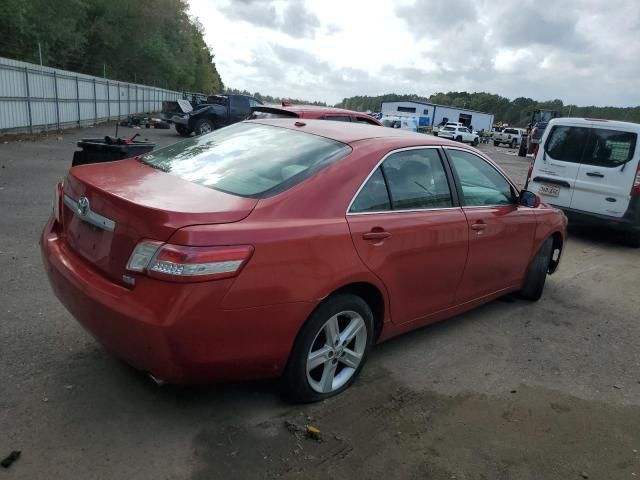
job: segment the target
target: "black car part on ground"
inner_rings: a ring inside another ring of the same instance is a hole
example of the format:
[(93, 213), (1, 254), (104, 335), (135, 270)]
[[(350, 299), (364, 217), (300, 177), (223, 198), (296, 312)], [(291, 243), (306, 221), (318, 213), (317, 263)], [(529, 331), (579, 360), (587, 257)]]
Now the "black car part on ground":
[(133, 157), (152, 151), (156, 144), (146, 141), (134, 141), (139, 134), (137, 134), (128, 139), (106, 136), (103, 138), (89, 138), (83, 139), (76, 144), (82, 149), (75, 151), (73, 157), (72, 166), (114, 161)]

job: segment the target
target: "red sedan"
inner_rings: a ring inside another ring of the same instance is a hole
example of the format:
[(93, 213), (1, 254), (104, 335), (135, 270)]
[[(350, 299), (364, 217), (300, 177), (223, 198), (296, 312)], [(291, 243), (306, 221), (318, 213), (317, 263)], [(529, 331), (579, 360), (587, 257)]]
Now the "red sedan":
[(475, 149), (440, 138), (371, 126), (301, 119), (276, 119), (242, 122), (133, 159), (74, 167), (56, 191), (57, 202), (41, 237), (42, 257), (54, 292), (75, 318), (116, 356), (166, 382), (188, 383), (282, 376), (290, 396), (302, 402), (322, 399), (345, 390), (359, 373), (373, 344), (404, 332), (453, 316), (513, 291), (530, 300), (540, 299), (547, 274), (555, 271), (566, 236), (566, 218), (559, 210), (543, 205), (532, 192), (522, 191), (489, 159)]
[(283, 101), (282, 105), (261, 105), (252, 107), (252, 112), (248, 119), (298, 118), (315, 119), (367, 124), (371, 125), (384, 126), (380, 121), (368, 114), (339, 108), (310, 105), (294, 105)]

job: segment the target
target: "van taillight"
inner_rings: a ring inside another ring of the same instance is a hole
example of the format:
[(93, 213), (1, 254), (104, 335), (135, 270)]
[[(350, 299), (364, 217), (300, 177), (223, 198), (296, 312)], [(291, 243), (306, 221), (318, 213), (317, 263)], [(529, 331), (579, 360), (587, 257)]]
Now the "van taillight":
[(137, 245), (132, 254), (127, 265), (127, 270), (146, 273), (150, 277), (177, 282), (198, 282), (232, 277), (238, 275), (253, 253), (253, 247), (249, 245), (231, 246), (195, 247), (165, 244), (153, 241), (143, 241)]
[(637, 169), (633, 185), (631, 190), (631, 194), (632, 196), (640, 194), (640, 162), (637, 167)]

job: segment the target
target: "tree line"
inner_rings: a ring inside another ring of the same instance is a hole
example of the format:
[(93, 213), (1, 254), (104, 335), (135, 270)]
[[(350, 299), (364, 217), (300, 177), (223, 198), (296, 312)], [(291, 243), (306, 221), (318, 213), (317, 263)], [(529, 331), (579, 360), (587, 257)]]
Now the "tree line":
[(203, 39), (203, 25), (188, 16), (187, 0), (1, 0), (0, 5), (0, 56), (39, 64), (41, 59), (43, 65), (123, 81), (137, 82), (169, 89), (208, 92), (220, 92), (224, 86), (213, 61), (214, 55)]
[(353, 110), (379, 112), (382, 102), (406, 100), (412, 100), (475, 110), (494, 114), (496, 122), (503, 122), (513, 126), (526, 127), (530, 120), (532, 111), (536, 109), (554, 110), (565, 116), (585, 117), (627, 121), (640, 123), (640, 106), (632, 107), (606, 107), (565, 105), (562, 100), (558, 99), (546, 101), (538, 101), (530, 98), (520, 97), (510, 100), (499, 95), (482, 92), (473, 93), (463, 92), (450, 92), (446, 93), (436, 93), (427, 97), (414, 94), (407, 95), (393, 94), (388, 94), (377, 96), (356, 96), (344, 99), (335, 106)]
[(326, 102), (315, 101), (311, 101), (300, 99), (285, 97), (276, 97), (269, 95), (262, 94), (258, 92), (251, 93), (247, 90), (242, 90), (231, 88), (227, 88), (224, 93), (231, 94), (235, 94), (251, 96), (261, 101), (265, 104), (280, 104), (283, 102), (289, 102), (293, 104), (315, 105), (320, 106), (327, 106)]

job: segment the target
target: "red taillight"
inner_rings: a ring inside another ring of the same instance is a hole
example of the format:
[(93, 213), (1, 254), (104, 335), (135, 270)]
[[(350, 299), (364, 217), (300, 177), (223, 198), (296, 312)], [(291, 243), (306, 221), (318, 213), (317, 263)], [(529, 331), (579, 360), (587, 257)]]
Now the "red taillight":
[(236, 246), (194, 247), (166, 244), (162, 245), (157, 242), (145, 241), (137, 245), (128, 262), (127, 269), (132, 271), (145, 272), (148, 276), (164, 280), (179, 282), (198, 282), (232, 277), (238, 274), (250, 258), (253, 252), (253, 247), (248, 245)]
[(633, 185), (631, 191), (631, 196), (640, 195), (640, 164), (639, 162), (637, 169)]
[(60, 182), (58, 182), (55, 187), (54, 195), (52, 203), (52, 207), (53, 215), (55, 219), (58, 223), (62, 223), (63, 188), (63, 184)]

